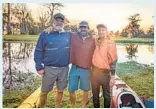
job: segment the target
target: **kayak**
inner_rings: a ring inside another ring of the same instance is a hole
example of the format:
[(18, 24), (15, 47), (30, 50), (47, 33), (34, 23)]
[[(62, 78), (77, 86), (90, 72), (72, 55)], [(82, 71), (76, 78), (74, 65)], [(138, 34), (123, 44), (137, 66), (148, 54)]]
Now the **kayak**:
[(123, 81), (117, 76), (115, 76), (115, 83), (113, 87), (112, 88), (112, 99), (111, 108), (146, 108), (146, 107), (143, 102), (135, 92)]

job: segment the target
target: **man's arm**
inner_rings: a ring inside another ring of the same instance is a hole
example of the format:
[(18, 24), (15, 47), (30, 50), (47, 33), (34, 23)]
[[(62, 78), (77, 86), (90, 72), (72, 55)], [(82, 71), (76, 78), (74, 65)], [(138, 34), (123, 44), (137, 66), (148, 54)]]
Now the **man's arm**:
[(71, 37), (71, 43), (70, 47), (71, 45), (70, 50), (70, 63), (73, 63), (75, 58), (73, 57), (75, 56), (74, 53), (74, 44), (73, 43), (74, 39), (72, 38), (74, 38), (74, 34), (70, 32), (69, 33)]
[(111, 74), (110, 87), (112, 88), (113, 87), (115, 83), (115, 79), (116, 67), (117, 60), (115, 60), (111, 65)]
[(111, 75), (114, 76), (115, 75), (116, 67), (117, 60), (115, 60), (111, 65)]
[(108, 50), (110, 52), (108, 52), (110, 60), (111, 60), (110, 66), (111, 68), (111, 74), (110, 87), (113, 87), (115, 83), (115, 76), (116, 70), (117, 56), (117, 52), (116, 45), (113, 43), (112, 43)]
[(36, 66), (36, 70), (38, 71), (44, 69), (43, 64), (42, 66), (43, 62), (42, 64), (43, 60), (44, 49), (43, 38), (43, 32), (39, 37), (35, 50), (34, 55), (34, 59)]
[(113, 43), (112, 43), (109, 48), (109, 50), (108, 54), (111, 61), (110, 65), (111, 69), (111, 74), (112, 76), (115, 75), (116, 65), (118, 57), (117, 56), (117, 52), (116, 45)]

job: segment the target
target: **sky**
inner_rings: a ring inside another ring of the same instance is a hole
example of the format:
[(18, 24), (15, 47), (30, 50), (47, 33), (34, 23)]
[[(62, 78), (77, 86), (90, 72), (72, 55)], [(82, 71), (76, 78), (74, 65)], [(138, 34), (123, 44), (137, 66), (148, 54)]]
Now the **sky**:
[[(142, 29), (147, 30), (153, 23), (154, 25), (154, 18), (151, 16), (154, 16), (154, 5), (151, 3), (140, 3), (142, 4), (136, 3), (102, 3), (98, 4), (88, 3), (75, 3), (73, 4), (69, 3), (67, 4), (62, 4), (65, 6), (59, 11), (64, 14), (68, 19), (70, 21), (73, 23), (77, 22), (77, 23), (83, 20), (89, 21), (88, 22), (91, 28), (95, 29), (96, 25), (100, 23), (107, 25), (109, 30), (117, 31), (117, 30), (121, 31), (128, 23), (128, 17), (136, 13), (139, 13), (141, 16), (142, 21), (140, 23)], [(28, 8), (32, 10), (32, 14), (34, 18), (38, 18), (38, 14), (41, 7), (40, 4), (32, 3), (28, 3)]]

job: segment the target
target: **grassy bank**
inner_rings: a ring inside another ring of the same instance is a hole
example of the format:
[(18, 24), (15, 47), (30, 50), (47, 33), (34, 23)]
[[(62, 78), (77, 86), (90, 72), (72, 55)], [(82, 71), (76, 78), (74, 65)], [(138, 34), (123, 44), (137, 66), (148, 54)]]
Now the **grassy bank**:
[(144, 73), (140, 73), (133, 76), (127, 76), (121, 79), (124, 81), (140, 96), (138, 97), (144, 98), (144, 97), (149, 99), (154, 100), (154, 73), (152, 72), (148, 72)]
[(119, 75), (119, 77), (129, 85), (139, 96), (140, 97), (142, 98), (143, 97), (151, 99), (154, 99), (154, 67), (149, 67), (151, 66), (141, 64), (134, 62), (128, 62), (124, 63), (119, 63), (117, 66), (117, 75)]
[[(154, 43), (154, 38), (133, 38), (129, 39), (131, 38), (118, 37), (114, 38), (115, 37), (111, 38), (113, 40), (117, 43), (146, 43), (144, 44), (148, 43), (146, 44), (150, 43)], [(15, 35), (17, 36), (13, 35), (3, 35), (3, 40), (6, 41), (35, 41), (36, 42), (38, 38), (39, 35)]]
[[(154, 68), (146, 65), (141, 64), (134, 62), (127, 62), (123, 63), (118, 63), (117, 66), (117, 75), (121, 78), (141, 97), (145, 97), (151, 99), (155, 98), (154, 97)], [(28, 88), (30, 89), (25, 88), (24, 89), (20, 91), (14, 90), (10, 90), (6, 92), (6, 96), (3, 96), (3, 107), (16, 107), (21, 103), (22, 103), (24, 99), (28, 97), (33, 91), (34, 90), (29, 90), (32, 88)], [(45, 106), (46, 107), (53, 107), (55, 106), (56, 90), (54, 89), (53, 91), (49, 93), (47, 102)], [(61, 105), (61, 106), (65, 108), (69, 108), (70, 107), (69, 94), (67, 90), (67, 88), (64, 93), (63, 101)], [(81, 100), (82, 102), (81, 96), (82, 94), (80, 90), (79, 89), (76, 93), (77, 99), (77, 107), (81, 107)], [(88, 102), (88, 107), (90, 108), (92, 107), (93, 109), (93, 104), (91, 99), (89, 103)], [(102, 100), (103, 102), (102, 96), (101, 99), (101, 107), (103, 107), (103, 105)], [(35, 86), (39, 86), (41, 82), (36, 82), (39, 84)], [(33, 85), (32, 87), (34, 87)], [(37, 90), (37, 87), (36, 88)]]
[(26, 98), (30, 96), (30, 94), (31, 94), (40, 86), (41, 82), (41, 78), (37, 76), (38, 77), (34, 77), (34, 81), (31, 86), (29, 85), (25, 86), (24, 88), (12, 89), (4, 89), (3, 92), (3, 107), (12, 108), (17, 108)]
[(37, 41), (39, 35), (3, 35), (3, 41)]
[(116, 43), (142, 43), (147, 44), (154, 43), (154, 38), (132, 38), (118, 37), (114, 38), (116, 37), (114, 37), (110, 39), (114, 40)]
[(134, 77), (132, 76), (137, 76), (141, 73), (147, 73), (154, 72), (154, 67), (148, 65), (142, 64), (140, 64), (134, 61), (127, 61), (129, 62), (119, 63), (118, 62), (117, 67), (116, 71), (118, 76), (121, 77), (125, 77), (127, 76), (132, 77), (130, 76)]

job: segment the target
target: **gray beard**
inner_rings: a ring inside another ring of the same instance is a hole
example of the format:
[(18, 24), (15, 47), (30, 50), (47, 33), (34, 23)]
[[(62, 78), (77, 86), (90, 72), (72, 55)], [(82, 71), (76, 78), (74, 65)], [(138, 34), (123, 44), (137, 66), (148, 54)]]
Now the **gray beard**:
[(63, 30), (64, 26), (62, 27), (58, 27), (54, 24), (52, 24), (52, 28), (53, 27), (55, 31), (57, 31), (61, 32)]

